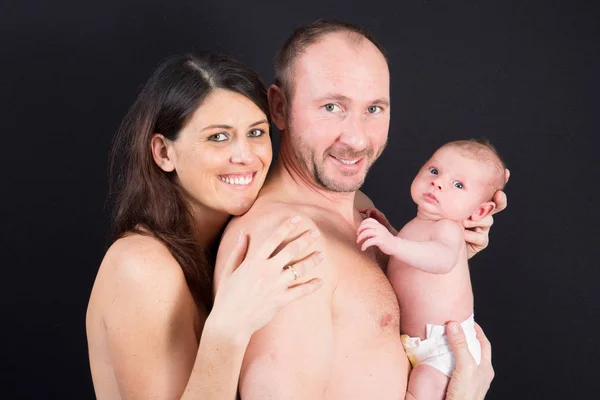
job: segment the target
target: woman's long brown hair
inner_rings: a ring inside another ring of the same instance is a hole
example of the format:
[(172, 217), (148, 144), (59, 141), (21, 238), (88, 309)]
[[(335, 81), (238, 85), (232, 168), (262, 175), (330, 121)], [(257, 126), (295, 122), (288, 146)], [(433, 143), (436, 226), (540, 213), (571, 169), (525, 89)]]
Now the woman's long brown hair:
[(166, 246), (182, 268), (189, 288), (198, 306), (210, 311), (212, 302), (212, 280), (214, 268), (214, 249), (201, 248), (194, 238), (192, 212), (175, 180), (175, 173), (166, 173), (155, 164), (151, 152), (151, 137), (157, 132), (171, 140), (177, 140), (180, 131), (213, 89), (221, 88), (244, 95), (256, 104), (265, 114), (269, 115), (266, 90), (259, 76), (248, 67), (227, 56), (213, 53), (206, 53), (199, 56), (189, 54), (171, 57), (162, 63), (153, 73), (124, 119), (112, 143), (109, 164), (110, 202), (112, 207), (113, 241), (130, 233), (154, 236)]

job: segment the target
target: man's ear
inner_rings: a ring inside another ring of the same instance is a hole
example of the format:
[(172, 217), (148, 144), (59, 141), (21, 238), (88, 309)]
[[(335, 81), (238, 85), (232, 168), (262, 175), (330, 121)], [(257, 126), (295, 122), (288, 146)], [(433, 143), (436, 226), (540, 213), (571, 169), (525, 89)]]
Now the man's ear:
[(174, 164), (169, 150), (171, 146), (168, 140), (161, 134), (156, 133), (152, 136), (151, 143), (151, 149), (153, 158), (155, 162), (163, 171), (167, 172), (171, 172), (175, 170), (175, 166)]
[(473, 221), (478, 221), (482, 219), (488, 215), (494, 210), (496, 206), (494, 202), (490, 201), (488, 202), (482, 203), (481, 205), (477, 207), (477, 208), (469, 218)]
[(276, 127), (281, 131), (285, 130), (285, 126), (287, 107), (287, 102), (285, 94), (282, 88), (274, 84), (269, 87), (268, 92), (268, 101), (271, 118)]

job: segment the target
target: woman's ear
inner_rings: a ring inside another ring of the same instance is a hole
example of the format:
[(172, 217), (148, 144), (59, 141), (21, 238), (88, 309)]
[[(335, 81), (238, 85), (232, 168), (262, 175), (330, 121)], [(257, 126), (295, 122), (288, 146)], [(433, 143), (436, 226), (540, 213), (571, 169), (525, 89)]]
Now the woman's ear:
[(482, 219), (488, 215), (494, 210), (496, 206), (494, 202), (490, 201), (488, 202), (482, 203), (474, 212), (469, 218), (473, 221), (478, 221)]
[(152, 136), (151, 143), (151, 149), (153, 158), (155, 162), (163, 171), (167, 172), (171, 172), (175, 170), (175, 166), (172, 159), (171, 153), (169, 150), (171, 146), (168, 140), (161, 134), (156, 133)]
[(276, 85), (271, 85), (268, 90), (268, 101), (271, 118), (273, 122), (277, 127), (280, 131), (285, 130), (285, 125), (287, 108), (286, 97), (283, 89)]

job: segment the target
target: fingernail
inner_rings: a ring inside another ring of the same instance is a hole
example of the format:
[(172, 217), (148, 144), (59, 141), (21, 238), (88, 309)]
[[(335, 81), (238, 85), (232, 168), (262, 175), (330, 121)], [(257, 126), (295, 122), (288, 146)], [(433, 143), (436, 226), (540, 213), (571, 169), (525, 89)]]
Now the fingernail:
[(459, 332), (459, 325), (456, 323), (451, 323), (447, 325), (450, 333), (454, 334), (458, 334)]
[(315, 229), (314, 228), (311, 232), (311, 236), (316, 238), (317, 237), (320, 235), (319, 231)]
[(241, 231), (240, 230), (237, 234), (236, 239), (237, 242), (240, 242), (241, 241), (243, 236), (243, 232)]
[(300, 216), (296, 216), (298, 215), (294, 216), (291, 220), (292, 223), (298, 223), (300, 220)]

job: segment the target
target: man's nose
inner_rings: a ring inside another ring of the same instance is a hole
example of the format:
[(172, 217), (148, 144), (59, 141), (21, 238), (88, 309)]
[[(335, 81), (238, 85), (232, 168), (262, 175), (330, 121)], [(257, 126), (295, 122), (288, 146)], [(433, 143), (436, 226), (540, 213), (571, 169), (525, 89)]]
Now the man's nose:
[(250, 145), (245, 137), (240, 139), (236, 138), (233, 142), (231, 146), (231, 162), (237, 164), (250, 164), (253, 160), (255, 156)]
[(357, 150), (361, 150), (367, 147), (368, 143), (364, 123), (360, 114), (356, 116), (349, 116), (346, 120), (339, 141), (350, 148)]

